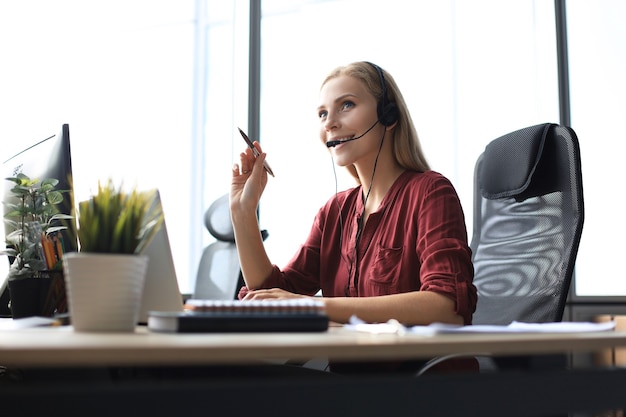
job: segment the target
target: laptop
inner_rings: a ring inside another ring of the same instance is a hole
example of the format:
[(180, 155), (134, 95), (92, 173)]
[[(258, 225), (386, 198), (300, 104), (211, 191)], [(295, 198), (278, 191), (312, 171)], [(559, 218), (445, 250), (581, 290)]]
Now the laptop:
[[(180, 291), (176, 274), (167, 231), (166, 222), (164, 221), (160, 229), (149, 244), (142, 253), (148, 255), (149, 259), (138, 320), (139, 324), (147, 324), (149, 311), (169, 311), (178, 312), (183, 311), (183, 299)], [(157, 190), (156, 204), (161, 204), (160, 196)]]

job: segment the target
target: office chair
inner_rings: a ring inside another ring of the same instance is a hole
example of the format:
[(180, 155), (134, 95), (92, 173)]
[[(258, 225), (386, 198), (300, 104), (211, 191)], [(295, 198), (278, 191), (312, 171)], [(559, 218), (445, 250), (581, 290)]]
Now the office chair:
[(478, 159), (475, 169), (473, 234), (471, 244), (475, 272), (474, 283), (478, 290), (478, 305), (473, 317), (473, 324), (508, 324), (514, 321), (539, 322), (561, 322), (572, 277), (583, 226), (584, 210), (580, 152), (577, 137), (573, 129), (548, 123), (529, 127), (510, 133), (492, 141)]
[[(475, 271), (474, 282), (478, 291), (478, 302), (473, 318), (473, 324), (508, 325), (513, 321), (541, 323), (562, 321), (583, 226), (584, 210), (580, 152), (577, 136), (571, 128), (547, 123), (516, 130), (492, 141), (478, 158), (474, 172), (473, 234), (471, 244)], [(567, 358), (561, 355), (551, 355), (527, 357), (494, 357), (477, 355), (482, 370), (545, 368), (566, 366)], [(419, 371), (419, 376), (447, 357), (434, 359)]]
[[(231, 300), (236, 299), (239, 289), (245, 284), (241, 272), (230, 214), (229, 205), (229, 195), (225, 194), (214, 201), (205, 212), (204, 222), (207, 229), (217, 240), (204, 248), (199, 264), (193, 298), (202, 299)], [(261, 231), (263, 241), (267, 238), (269, 233), (265, 230)]]

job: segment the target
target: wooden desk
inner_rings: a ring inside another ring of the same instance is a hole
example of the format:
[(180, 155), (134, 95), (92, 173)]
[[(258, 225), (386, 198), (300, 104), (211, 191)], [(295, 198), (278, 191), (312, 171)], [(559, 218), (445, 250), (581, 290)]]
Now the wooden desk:
[(604, 332), (557, 334), (528, 333), (514, 334), (450, 334), (433, 336), (382, 334), (375, 335), (367, 333), (347, 331), (340, 327), (331, 327), (328, 332), (317, 333), (235, 334), (163, 334), (150, 332), (144, 328), (138, 328), (135, 333), (79, 333), (67, 327), (32, 328), (3, 333), (0, 339), (0, 365), (21, 367), (44, 366), (200, 365), (253, 363), (260, 360), (281, 358), (304, 359), (319, 357), (347, 360), (424, 359), (450, 354), (465, 354), (472, 355), (482, 353), (495, 355), (544, 354), (583, 351), (597, 351), (618, 346), (626, 346), (626, 332)]
[[(99, 381), (71, 378), (59, 380), (46, 378), (39, 382), (19, 382), (0, 384), (0, 400), (26, 415), (41, 413), (52, 415), (46, 405), (61, 398), (69, 407), (63, 408), (61, 415), (130, 415), (171, 416), (183, 411), (187, 414), (197, 411), (207, 415), (277, 416), (281, 415), (316, 416), (348, 415), (371, 416), (401, 415), (448, 416), (518, 416), (554, 414), (565, 411), (595, 410), (626, 407), (626, 369), (586, 369), (582, 370), (552, 370), (520, 373), (426, 375), (419, 378), (384, 375), (357, 377), (326, 376), (322, 378), (275, 377), (127, 379), (122, 381)], [(340, 328), (331, 328), (328, 333), (238, 334), (157, 334), (140, 327), (134, 334), (77, 333), (66, 327), (58, 328), (41, 328), (4, 332), (0, 336), (0, 365), (21, 368), (82, 369), (91, 367), (190, 366), (257, 363), (261, 360), (283, 358), (305, 359), (319, 357), (347, 360), (374, 360), (408, 358), (426, 358), (454, 353), (508, 355), (592, 351), (626, 345), (626, 332), (609, 332), (577, 334), (476, 334), (427, 336), (354, 333)]]

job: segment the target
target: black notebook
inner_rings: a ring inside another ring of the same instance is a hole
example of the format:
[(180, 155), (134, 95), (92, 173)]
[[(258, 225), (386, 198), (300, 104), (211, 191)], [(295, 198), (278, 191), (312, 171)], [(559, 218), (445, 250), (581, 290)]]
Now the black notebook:
[(318, 332), (328, 330), (329, 320), (324, 309), (324, 304), (320, 301), (308, 299), (292, 299), (290, 300), (254, 301), (222, 300), (188, 300), (184, 312), (153, 311), (149, 313), (148, 322), (148, 329), (157, 332), (192, 333), (207, 332)]

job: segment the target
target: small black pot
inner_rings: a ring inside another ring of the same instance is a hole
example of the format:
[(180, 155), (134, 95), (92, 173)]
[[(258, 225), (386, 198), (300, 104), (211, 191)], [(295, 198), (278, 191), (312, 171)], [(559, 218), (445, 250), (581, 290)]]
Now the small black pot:
[(9, 279), (8, 284), (10, 299), (10, 304), (11, 314), (13, 318), (22, 318), (34, 316), (40, 316), (44, 315), (44, 310), (51, 282), (50, 276), (43, 276), (41, 277), (34, 277), (15, 279)]

